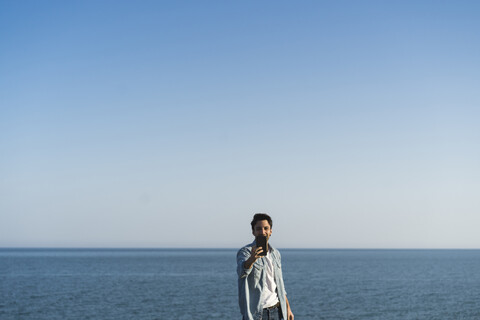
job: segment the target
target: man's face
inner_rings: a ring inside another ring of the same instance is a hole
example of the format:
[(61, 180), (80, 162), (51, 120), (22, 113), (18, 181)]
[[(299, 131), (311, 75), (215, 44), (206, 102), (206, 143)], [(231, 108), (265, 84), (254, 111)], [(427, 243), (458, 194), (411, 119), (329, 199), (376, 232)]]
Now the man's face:
[(260, 220), (262, 221), (257, 221), (253, 229), (252, 233), (255, 237), (260, 235), (267, 236), (268, 239), (271, 236), (272, 232), (270, 225), (267, 220)]

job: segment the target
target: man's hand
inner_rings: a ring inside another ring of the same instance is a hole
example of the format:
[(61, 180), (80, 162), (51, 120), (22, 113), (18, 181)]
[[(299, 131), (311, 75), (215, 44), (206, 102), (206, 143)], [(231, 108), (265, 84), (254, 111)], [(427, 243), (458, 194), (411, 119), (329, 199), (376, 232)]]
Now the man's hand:
[(288, 313), (287, 320), (294, 320), (294, 316), (290, 309), (288, 309)]
[(244, 265), (245, 269), (250, 269), (255, 262), (257, 260), (262, 257), (259, 255), (264, 252), (263, 251), (262, 247), (259, 247), (253, 246), (251, 252), (251, 256), (245, 261)]

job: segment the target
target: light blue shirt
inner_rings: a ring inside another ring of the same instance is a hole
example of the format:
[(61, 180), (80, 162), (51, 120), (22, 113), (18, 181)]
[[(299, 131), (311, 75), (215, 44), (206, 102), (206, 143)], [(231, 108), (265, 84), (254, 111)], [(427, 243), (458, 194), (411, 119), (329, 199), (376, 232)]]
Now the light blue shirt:
[[(255, 243), (255, 241), (250, 244), (245, 246), (238, 251), (237, 256), (238, 291), (239, 302), (240, 310), (244, 320), (256, 320), (261, 319), (263, 310), (262, 301), (262, 294), (266, 285), (266, 263), (264, 258), (259, 258), (250, 269), (244, 269), (244, 263), (251, 255), (251, 250)], [(281, 263), (281, 256), (279, 251), (269, 245), (274, 268), (274, 273), (275, 283), (277, 287), (277, 293), (280, 303), (283, 315), (287, 316), (286, 297), (286, 293), (282, 274)]]

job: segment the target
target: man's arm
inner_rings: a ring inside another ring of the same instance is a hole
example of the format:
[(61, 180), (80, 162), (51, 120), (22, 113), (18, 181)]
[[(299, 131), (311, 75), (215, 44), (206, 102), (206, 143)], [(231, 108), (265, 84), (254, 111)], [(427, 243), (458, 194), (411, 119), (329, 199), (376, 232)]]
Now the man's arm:
[(252, 249), (252, 253), (248, 259), (244, 262), (244, 268), (246, 269), (250, 269), (257, 259), (260, 258), (260, 255), (263, 251), (264, 250), (260, 247), (253, 246)]
[(259, 254), (264, 251), (260, 248), (257, 248), (254, 246), (251, 251), (254, 253), (250, 253), (248, 249), (244, 248), (240, 249), (238, 253), (237, 254), (237, 271), (238, 275), (240, 278), (244, 278), (248, 276), (251, 272), (251, 270), (252, 266), (257, 259), (260, 258)]
[(286, 303), (287, 307), (287, 320), (294, 320), (294, 316), (291, 310), (287, 296), (285, 296)]

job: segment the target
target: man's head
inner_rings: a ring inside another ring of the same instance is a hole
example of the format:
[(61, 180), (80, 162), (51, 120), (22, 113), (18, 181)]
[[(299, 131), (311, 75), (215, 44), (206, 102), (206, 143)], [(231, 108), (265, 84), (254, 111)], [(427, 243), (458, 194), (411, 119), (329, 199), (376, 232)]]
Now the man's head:
[(251, 225), (252, 229), (252, 233), (255, 237), (261, 235), (267, 236), (268, 238), (271, 236), (272, 232), (272, 228), (273, 224), (272, 220), (270, 216), (264, 213), (256, 213), (253, 218)]

